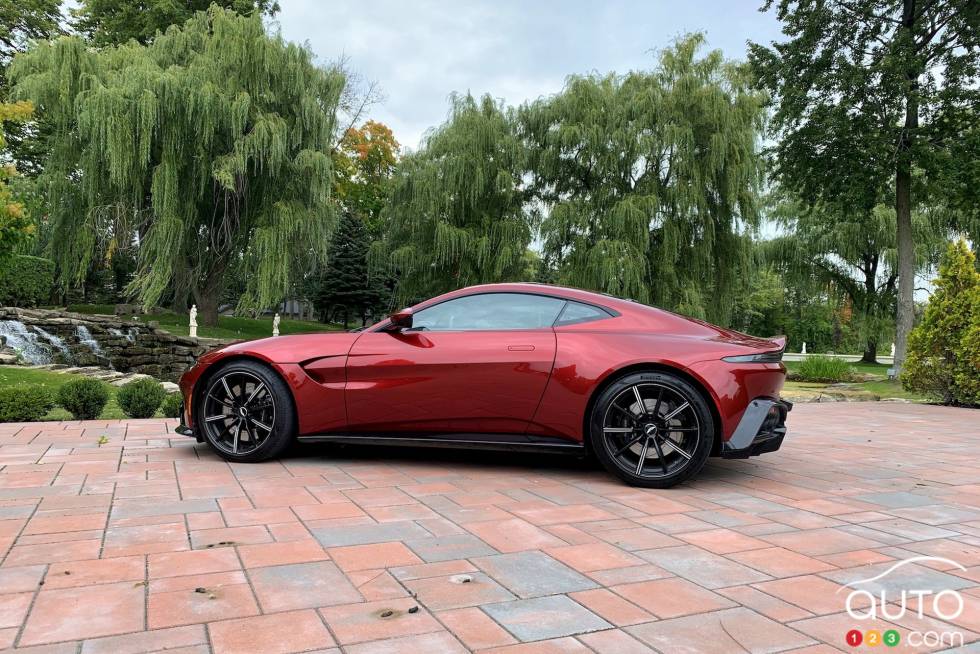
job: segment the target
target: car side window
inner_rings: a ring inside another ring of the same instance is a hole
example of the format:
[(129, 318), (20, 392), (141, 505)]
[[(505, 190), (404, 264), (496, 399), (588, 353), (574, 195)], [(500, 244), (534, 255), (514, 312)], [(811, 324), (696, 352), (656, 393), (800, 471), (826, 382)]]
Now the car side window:
[(590, 305), (574, 301), (568, 301), (554, 326), (570, 325), (612, 317), (609, 313), (600, 308)]
[(551, 327), (565, 303), (562, 299), (544, 296), (518, 293), (488, 293), (462, 297), (447, 301), (422, 310), (413, 315), (413, 330), (440, 331), (496, 330), (512, 330), (546, 328)]

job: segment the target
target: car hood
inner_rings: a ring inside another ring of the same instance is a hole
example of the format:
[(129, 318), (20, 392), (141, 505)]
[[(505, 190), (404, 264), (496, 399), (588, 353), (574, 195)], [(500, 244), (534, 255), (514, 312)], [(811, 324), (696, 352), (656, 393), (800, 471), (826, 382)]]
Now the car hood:
[(328, 332), (279, 336), (231, 344), (217, 351), (222, 357), (236, 354), (251, 355), (272, 363), (297, 363), (325, 357), (346, 355), (361, 333), (350, 332)]

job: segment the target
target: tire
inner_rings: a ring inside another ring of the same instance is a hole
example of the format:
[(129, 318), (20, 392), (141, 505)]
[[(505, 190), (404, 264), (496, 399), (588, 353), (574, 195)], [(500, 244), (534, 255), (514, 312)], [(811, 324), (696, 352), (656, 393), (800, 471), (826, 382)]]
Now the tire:
[(699, 390), (686, 380), (671, 373), (648, 371), (624, 375), (602, 390), (595, 402), (589, 420), (589, 437), (592, 450), (606, 469), (630, 485), (649, 488), (668, 488), (684, 482), (699, 473), (709, 457), (715, 436), (715, 423), (710, 408)]
[(195, 403), (195, 424), (212, 450), (227, 461), (242, 462), (259, 462), (278, 457), (291, 443), (297, 430), (297, 420), (290, 390), (283, 380), (267, 366), (256, 361), (240, 360), (222, 366), (207, 376)]

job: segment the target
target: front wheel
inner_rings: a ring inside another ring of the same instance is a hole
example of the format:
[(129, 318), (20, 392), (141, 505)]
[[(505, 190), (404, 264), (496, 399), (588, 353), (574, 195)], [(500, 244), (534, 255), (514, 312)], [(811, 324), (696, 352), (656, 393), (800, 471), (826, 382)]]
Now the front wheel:
[(253, 361), (236, 361), (220, 368), (206, 379), (204, 390), (197, 400), (196, 423), (210, 446), (225, 460), (240, 462), (258, 462), (277, 457), (286, 449), (296, 431), (296, 419), (289, 389), (281, 378), (264, 365)]
[(669, 488), (696, 475), (704, 466), (710, 453), (715, 430), (712, 414), (702, 395), (687, 381), (671, 373), (641, 372), (624, 376), (603, 390), (594, 405), (590, 420), (590, 436), (592, 449), (605, 468), (631, 485), (654, 488)]

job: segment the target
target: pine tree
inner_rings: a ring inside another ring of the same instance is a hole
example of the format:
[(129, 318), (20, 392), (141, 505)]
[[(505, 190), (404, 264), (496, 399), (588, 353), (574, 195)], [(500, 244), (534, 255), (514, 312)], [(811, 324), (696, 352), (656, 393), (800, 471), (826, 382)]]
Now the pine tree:
[(309, 50), (267, 34), (258, 15), (246, 18), (214, 6), (145, 46), (134, 43), (95, 50), (77, 36), (41, 43), (14, 60), (11, 70), (19, 94), (33, 100), (52, 127), (51, 150), (41, 179), (51, 206), (51, 256), (59, 263), (62, 287), (82, 282), (94, 255), (111, 239), (139, 242), (139, 269), (130, 289), (147, 306), (155, 305), (176, 282), (190, 289), (205, 324), (216, 325), (218, 301), (228, 281), (226, 272), (237, 267), (247, 272), (246, 289), (238, 304), (240, 310), (266, 308), (284, 298), (296, 267), (306, 265), (310, 253), (321, 259), (336, 219), (331, 194), (331, 151), (336, 125), (335, 111), (345, 80), (340, 72), (317, 67)]
[(339, 313), (342, 317), (344, 328), (348, 328), (352, 316), (360, 317), (363, 323), (369, 313), (373, 313), (381, 301), (383, 292), (377, 277), (369, 271), (367, 257), (370, 244), (369, 236), (363, 221), (350, 212), (345, 212), (331, 242), (326, 265), (317, 279), (311, 294), (317, 310), (325, 321)]

